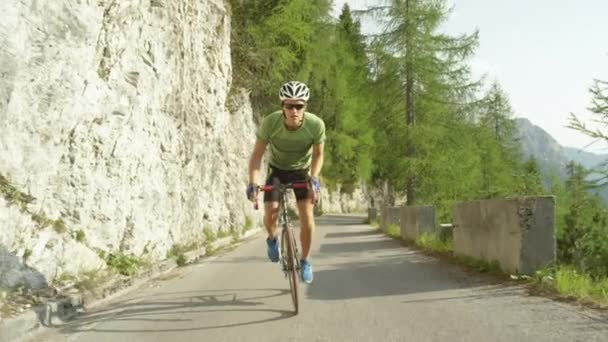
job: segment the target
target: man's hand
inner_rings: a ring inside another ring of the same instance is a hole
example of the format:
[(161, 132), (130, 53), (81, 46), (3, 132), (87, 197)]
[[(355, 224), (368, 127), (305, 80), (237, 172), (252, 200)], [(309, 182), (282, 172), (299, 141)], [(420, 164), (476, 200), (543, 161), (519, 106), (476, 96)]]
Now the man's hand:
[(318, 177), (312, 177), (311, 180), (313, 187), (314, 191), (318, 193), (320, 193), (321, 189), (320, 179), (319, 181)]
[(315, 203), (318, 203), (319, 201), (321, 188), (321, 184), (319, 179), (317, 178), (319, 177), (312, 177), (311, 180), (312, 185), (313, 189), (315, 192)]
[(257, 184), (251, 183), (250, 183), (247, 188), (246, 192), (247, 196), (248, 199), (253, 202), (256, 198), (258, 193)]

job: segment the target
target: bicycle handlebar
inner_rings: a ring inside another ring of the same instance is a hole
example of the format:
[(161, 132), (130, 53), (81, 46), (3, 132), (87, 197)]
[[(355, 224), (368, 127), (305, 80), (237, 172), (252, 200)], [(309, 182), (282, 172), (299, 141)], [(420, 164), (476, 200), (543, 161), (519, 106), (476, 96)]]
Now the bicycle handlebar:
[[(308, 188), (308, 183), (302, 182), (298, 183), (290, 183), (279, 185), (279, 188), (283, 187), (285, 189), (293, 188), (294, 189), (304, 189)], [(263, 186), (258, 186), (258, 190), (265, 191), (270, 191), (274, 190), (275, 186), (273, 185), (267, 185)]]
[[(310, 186), (308, 182), (296, 182), (294, 183), (290, 183), (282, 184), (278, 185), (279, 189), (306, 189)], [(266, 192), (272, 191), (274, 190), (276, 186), (274, 185), (265, 185), (263, 186), (257, 186), (257, 189), (261, 191)], [(311, 198), (311, 203), (315, 204), (316, 196), (315, 192), (313, 190), (312, 200)], [(259, 206), (258, 205), (258, 201), (257, 196), (255, 202), (254, 206), (255, 210), (258, 210)]]

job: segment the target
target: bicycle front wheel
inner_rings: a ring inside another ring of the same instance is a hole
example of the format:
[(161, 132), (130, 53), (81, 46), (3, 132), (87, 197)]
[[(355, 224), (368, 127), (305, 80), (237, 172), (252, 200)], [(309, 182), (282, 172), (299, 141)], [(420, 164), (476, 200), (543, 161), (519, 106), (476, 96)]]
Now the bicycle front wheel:
[(294, 314), (298, 315), (299, 309), (298, 279), (299, 280), (297, 267), (298, 263), (295, 246), (294, 236), (290, 233), (288, 228), (283, 229), (282, 236), (282, 244), (285, 248), (285, 252), (286, 261), (285, 263), (290, 286), (292, 300), (294, 307)]

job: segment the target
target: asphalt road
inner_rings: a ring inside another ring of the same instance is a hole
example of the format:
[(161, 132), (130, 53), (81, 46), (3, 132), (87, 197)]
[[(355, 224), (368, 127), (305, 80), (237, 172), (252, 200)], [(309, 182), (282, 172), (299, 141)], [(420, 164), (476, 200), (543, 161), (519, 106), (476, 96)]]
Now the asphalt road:
[(52, 329), (37, 341), (79, 341), (88, 342), (125, 341), (129, 342), (154, 341), (466, 341), (608, 341), (608, 320), (605, 314), (546, 298), (528, 295), (525, 290), (515, 285), (497, 285), (449, 264), (407, 248), (361, 223), (363, 217), (337, 215), (318, 218), (318, 227), (313, 250), (314, 284), (301, 286), (301, 314), (293, 316), (287, 280), (280, 271), (278, 266), (267, 261), (263, 233), (257, 234), (234, 249), (217, 256), (177, 270), (85, 315), (68, 325)]

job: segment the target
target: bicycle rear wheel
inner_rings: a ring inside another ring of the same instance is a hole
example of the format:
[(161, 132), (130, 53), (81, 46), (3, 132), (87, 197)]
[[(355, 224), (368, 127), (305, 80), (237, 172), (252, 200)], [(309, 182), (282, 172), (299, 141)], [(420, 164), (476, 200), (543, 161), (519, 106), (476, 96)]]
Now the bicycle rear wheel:
[(282, 245), (285, 249), (284, 257), (286, 258), (285, 263), (287, 275), (289, 281), (291, 293), (292, 300), (294, 307), (294, 314), (298, 315), (299, 309), (298, 278), (298, 270), (297, 268), (298, 262), (295, 250), (295, 243), (294, 238), (292, 234), (290, 234), (289, 229), (283, 229), (282, 236)]

